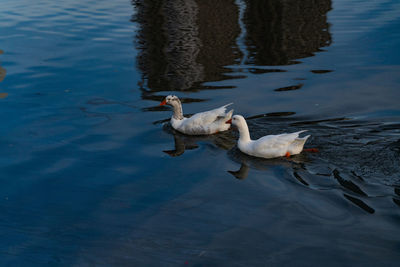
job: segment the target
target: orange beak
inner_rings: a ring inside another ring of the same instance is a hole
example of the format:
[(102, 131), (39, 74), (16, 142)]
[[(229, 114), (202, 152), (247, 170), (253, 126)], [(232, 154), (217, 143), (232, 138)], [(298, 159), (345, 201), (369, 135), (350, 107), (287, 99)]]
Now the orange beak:
[(164, 99), (159, 105), (161, 106), (166, 105), (166, 99)]
[(226, 124), (232, 124), (232, 119), (228, 119), (230, 120), (226, 121)]

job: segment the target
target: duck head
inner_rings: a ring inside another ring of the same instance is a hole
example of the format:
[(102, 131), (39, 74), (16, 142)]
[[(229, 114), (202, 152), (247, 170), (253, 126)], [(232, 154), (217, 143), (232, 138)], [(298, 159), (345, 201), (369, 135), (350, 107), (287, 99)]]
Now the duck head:
[(173, 117), (174, 118), (178, 120), (180, 120), (184, 119), (183, 114), (181, 102), (177, 96), (173, 95), (168, 95), (160, 104), (160, 106), (167, 105), (168, 105), (172, 106), (174, 114)]
[(243, 142), (247, 142), (251, 140), (249, 130), (246, 121), (243, 116), (239, 115), (235, 115), (229, 120), (225, 122), (234, 125), (238, 129), (240, 136), (239, 141)]
[(240, 115), (234, 115), (232, 118), (225, 122), (228, 124), (231, 124), (239, 128), (244, 124), (246, 124), (244, 117)]
[(168, 95), (160, 104), (160, 106), (165, 105), (169, 105), (173, 106), (175, 103), (179, 103), (180, 101), (178, 97), (174, 95)]

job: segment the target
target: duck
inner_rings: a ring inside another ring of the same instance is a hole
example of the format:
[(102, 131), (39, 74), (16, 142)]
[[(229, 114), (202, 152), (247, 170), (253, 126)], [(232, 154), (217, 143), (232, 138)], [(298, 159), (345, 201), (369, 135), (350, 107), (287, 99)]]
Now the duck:
[(170, 120), (172, 127), (179, 132), (188, 135), (209, 135), (228, 130), (231, 126), (225, 122), (231, 119), (233, 113), (233, 109), (226, 113), (228, 107), (234, 103), (230, 103), (218, 108), (211, 110), (197, 113), (188, 118), (183, 116), (183, 112), (182, 105), (180, 100), (177, 96), (173, 95), (168, 95), (160, 104), (160, 106), (164, 105), (168, 105), (172, 106), (173, 110), (173, 114)]
[(268, 135), (260, 138), (256, 140), (252, 140), (250, 136), (249, 129), (246, 121), (244, 117), (240, 115), (235, 115), (225, 123), (231, 124), (237, 127), (239, 134), (238, 147), (240, 151), (246, 154), (251, 156), (269, 159), (272, 158), (282, 157), (284, 156), (289, 157), (292, 155), (298, 154), (302, 152), (305, 143), (310, 136), (310, 135), (303, 137), (299, 137), (299, 135), (307, 130), (300, 131), (291, 133), (285, 133), (277, 135)]

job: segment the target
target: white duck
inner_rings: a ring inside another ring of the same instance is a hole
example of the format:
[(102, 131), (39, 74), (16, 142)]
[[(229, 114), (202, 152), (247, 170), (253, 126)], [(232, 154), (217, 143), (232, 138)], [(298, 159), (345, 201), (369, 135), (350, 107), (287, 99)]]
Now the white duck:
[(231, 118), (233, 113), (233, 109), (226, 113), (226, 107), (232, 104), (232, 103), (223, 106), (212, 110), (199, 113), (195, 114), (189, 118), (185, 118), (183, 114), (181, 102), (177, 96), (172, 95), (168, 95), (159, 105), (169, 105), (173, 107), (173, 115), (170, 121), (173, 128), (178, 131), (185, 134), (190, 135), (205, 135), (212, 134), (227, 130), (230, 128), (230, 125), (225, 122)]
[(303, 147), (306, 141), (310, 136), (310, 134), (302, 138), (299, 138), (299, 134), (307, 130), (305, 130), (287, 134), (271, 135), (264, 136), (257, 140), (251, 140), (249, 130), (246, 121), (243, 116), (239, 115), (234, 115), (230, 121), (229, 119), (226, 123), (235, 125), (238, 128), (239, 132), (238, 148), (244, 153), (252, 156), (266, 158), (272, 158), (285, 156), (288, 157), (295, 154), (299, 154), (303, 149)]

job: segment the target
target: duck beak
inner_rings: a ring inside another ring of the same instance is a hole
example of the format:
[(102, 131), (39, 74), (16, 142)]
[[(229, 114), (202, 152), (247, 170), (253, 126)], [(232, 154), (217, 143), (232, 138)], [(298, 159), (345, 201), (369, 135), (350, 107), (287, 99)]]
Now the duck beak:
[(166, 105), (166, 99), (164, 99), (159, 105), (161, 106)]
[(232, 119), (228, 119), (230, 120), (226, 121), (226, 124), (232, 124)]

